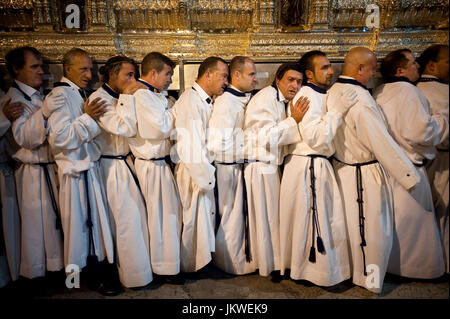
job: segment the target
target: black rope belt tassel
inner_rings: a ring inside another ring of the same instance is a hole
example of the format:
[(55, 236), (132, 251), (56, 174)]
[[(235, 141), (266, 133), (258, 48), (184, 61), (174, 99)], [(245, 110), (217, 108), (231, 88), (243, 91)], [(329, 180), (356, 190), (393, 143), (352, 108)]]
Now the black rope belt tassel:
[(97, 263), (98, 259), (95, 253), (95, 247), (93, 233), (93, 228), (92, 215), (90, 203), (89, 192), (89, 184), (88, 180), (87, 171), (83, 171), (82, 174), (83, 174), (83, 178), (85, 185), (86, 194), (87, 214), (87, 219), (86, 224), (88, 228), (89, 232), (88, 250), (88, 254), (87, 261), (88, 259), (88, 264)]
[(364, 249), (367, 245), (365, 238), (365, 232), (364, 228), (365, 220), (363, 206), (363, 197), (362, 176), (361, 167), (364, 166), (374, 164), (379, 162), (375, 160), (363, 163), (350, 164), (340, 161), (336, 158), (333, 158), (337, 161), (346, 165), (352, 166), (356, 166), (356, 174), (357, 194), (358, 198), (357, 199), (359, 211), (359, 225), (361, 241), (360, 245), (361, 247), (363, 258), (364, 276), (367, 276), (366, 266), (365, 251)]
[(55, 228), (59, 230), (60, 230), (61, 235), (62, 239), (64, 238), (64, 234), (63, 232), (59, 209), (58, 208), (55, 195), (54, 196), (53, 188), (48, 168), (48, 165), (55, 164), (54, 162), (51, 162), (47, 163), (38, 163), (38, 165), (42, 167), (44, 172), (45, 180), (46, 178), (47, 187), (50, 195), (51, 201), (55, 216), (56, 216), (56, 221)]
[[(250, 248), (249, 229), (249, 219), (248, 210), (247, 191), (244, 176), (243, 169), (242, 174), (243, 196), (243, 209), (244, 231), (244, 238), (245, 242), (244, 247), (246, 259), (246, 263), (250, 263), (252, 260)], [(215, 174), (216, 180), (216, 184), (214, 190), (215, 195), (216, 199), (216, 228), (218, 229), (220, 222), (221, 218), (219, 212), (218, 196), (217, 177), (217, 168)], [(227, 163), (221, 162), (215, 162), (215, 164), (224, 165), (230, 165), (243, 164), (238, 162)]]
[[(318, 219), (317, 205), (316, 194), (316, 187), (315, 182), (316, 180), (314, 168), (314, 158), (322, 158), (329, 159), (323, 155), (308, 155), (310, 158), (310, 168), (309, 166), (310, 174), (310, 185), (312, 197), (312, 202), (311, 206), (312, 214), (312, 245), (310, 249), (309, 260), (312, 264), (316, 262), (316, 257), (315, 244), (317, 240), (317, 249), (320, 253), (325, 254), (325, 248), (320, 233), (320, 227)], [(317, 239), (315, 234), (317, 230)]]
[(3, 207), (1, 199), (1, 193), (0, 195), (0, 256), (5, 256), (6, 254), (6, 247), (4, 239), (3, 220)]

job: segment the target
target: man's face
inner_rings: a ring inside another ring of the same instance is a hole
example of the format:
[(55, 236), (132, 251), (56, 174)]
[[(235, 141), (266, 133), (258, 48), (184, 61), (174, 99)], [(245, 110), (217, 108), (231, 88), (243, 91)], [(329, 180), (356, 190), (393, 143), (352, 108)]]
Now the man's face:
[(289, 101), (293, 99), (298, 91), (300, 90), (302, 83), (303, 77), (302, 73), (299, 72), (294, 70), (289, 70), (285, 72), (283, 76), (280, 80), (276, 79), (276, 83), (281, 92), (285, 98)]
[(224, 91), (228, 84), (228, 66), (224, 63), (218, 60), (216, 68), (213, 72), (210, 73), (209, 80), (209, 88), (212, 95), (218, 95), (216, 96), (223, 94)]
[(249, 92), (255, 89), (257, 84), (258, 84), (258, 81), (256, 77), (256, 67), (253, 61), (247, 60), (246, 60), (243, 71), (238, 73), (240, 77), (239, 82), (240, 87), (239, 89), (244, 92)]
[(359, 77), (358, 81), (367, 86), (368, 83), (371, 78), (375, 76), (376, 72), (377, 62), (376, 56), (372, 55), (367, 59), (365, 64), (361, 65), (359, 70), (358, 73)]
[(408, 62), (404, 68), (400, 68), (397, 72), (397, 76), (403, 76), (407, 78), (411, 81), (414, 82), (418, 80), (419, 78), (419, 65), (416, 61), (415, 57), (414, 56), (411, 52), (404, 52), (403, 54), (408, 60)]
[(165, 90), (169, 87), (172, 82), (173, 70), (173, 68), (166, 64), (165, 63), (163, 68), (160, 72), (156, 72), (156, 69), (152, 77), (152, 85), (160, 91), (164, 91)]
[(115, 89), (118, 93), (122, 93), (127, 86), (131, 83), (136, 81), (135, 76), (135, 66), (129, 63), (123, 63), (120, 70), (118, 74), (113, 74), (110, 78), (109, 84), (111, 88)]
[(82, 89), (85, 89), (92, 77), (92, 61), (88, 56), (84, 55), (77, 55), (72, 59), (72, 63), (66, 68), (66, 77), (71, 81)]
[(314, 84), (322, 88), (324, 88), (330, 85), (332, 78), (334, 73), (330, 63), (327, 57), (323, 56), (317, 56), (313, 58), (314, 72), (308, 71), (307, 72), (311, 72), (312, 77), (310, 81)]
[(437, 77), (442, 81), (446, 83), (449, 83), (449, 48), (447, 47), (448, 48), (441, 49), (439, 54), (438, 56), (438, 60), (436, 63), (437, 73)]
[(43, 64), (42, 59), (38, 59), (32, 52), (26, 51), (24, 55), (25, 59), (25, 64), (20, 70), (14, 69), (17, 74), (16, 79), (21, 82), (30, 86), (38, 90), (41, 85), (43, 81), (43, 76), (44, 72), (42, 68)]

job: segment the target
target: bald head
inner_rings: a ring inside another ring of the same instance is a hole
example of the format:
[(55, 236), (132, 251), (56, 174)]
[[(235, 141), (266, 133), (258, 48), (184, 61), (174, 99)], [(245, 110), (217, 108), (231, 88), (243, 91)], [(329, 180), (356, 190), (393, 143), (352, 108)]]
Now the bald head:
[(363, 47), (353, 47), (347, 54), (345, 58), (344, 65), (343, 74), (341, 75), (349, 76), (354, 78), (366, 86), (370, 78), (374, 76), (376, 72), (376, 68), (377, 60), (375, 55), (370, 49)]

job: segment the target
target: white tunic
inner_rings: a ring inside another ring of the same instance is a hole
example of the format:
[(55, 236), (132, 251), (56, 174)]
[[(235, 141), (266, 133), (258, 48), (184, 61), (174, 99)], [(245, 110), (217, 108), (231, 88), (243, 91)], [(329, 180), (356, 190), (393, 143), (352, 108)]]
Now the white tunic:
[[(243, 161), (245, 157), (244, 148), (244, 137), (243, 130), (245, 109), (250, 97), (251, 93), (242, 93), (231, 85), (224, 93), (215, 100), (211, 117), (209, 122), (208, 137), (208, 148), (212, 153), (215, 160), (218, 208), (220, 216), (220, 223), (216, 232), (215, 252), (213, 256), (214, 264), (223, 271), (233, 274), (247, 274), (256, 270), (255, 264), (252, 260), (246, 261), (245, 247), (246, 243), (245, 234), (245, 226), (249, 218), (244, 216), (244, 190)], [(249, 243), (249, 237), (246, 242)]]
[[(441, 276), (445, 270), (444, 255), (437, 222), (435, 217), (431, 191), (424, 167), (418, 168), (421, 182), (413, 189), (408, 191), (393, 181), (395, 213), (395, 234), (388, 272), (406, 277), (427, 279)], [(411, 83), (404, 81), (382, 84), (373, 95), (382, 109), (387, 120), (390, 133), (414, 164), (421, 164), (425, 159), (432, 160), (435, 155), (435, 146), (441, 143), (448, 138), (448, 118), (442, 114), (430, 115), (430, 109), (429, 102), (420, 90)]]
[[(449, 140), (448, 138), (436, 147), (437, 151), (435, 159), (427, 165), (427, 172), (432, 192), (436, 216), (440, 227), (440, 231), (441, 237), (445, 251), (445, 256), (446, 272), (449, 273), (449, 183)], [(423, 93), (429, 101), (432, 115), (437, 114), (443, 110), (449, 110), (449, 85), (444, 83), (438, 82), (436, 77), (429, 75), (423, 75), (417, 86)]]
[[(182, 210), (176, 183), (169, 165), (163, 158), (169, 154), (171, 144), (169, 140), (174, 121), (172, 109), (168, 107), (167, 100), (161, 93), (155, 93), (149, 89), (141, 89), (134, 93), (136, 104), (137, 128), (136, 137), (129, 139), (131, 149), (136, 158), (135, 164), (142, 192), (147, 203), (147, 214), (150, 243), (150, 258), (153, 272), (160, 275), (173, 275), (180, 272), (180, 242), (182, 219)], [(145, 84), (149, 84), (141, 80)]]
[(211, 253), (215, 251), (215, 236), (214, 232), (215, 218), (215, 202), (213, 190), (215, 183), (215, 169), (207, 149), (207, 128), (212, 106), (206, 100), (210, 98), (203, 89), (195, 82), (193, 87), (186, 90), (174, 104), (176, 136), (177, 142), (175, 146), (178, 164), (175, 169), (175, 176), (180, 194), (183, 211), (183, 224), (181, 244), (181, 272), (193, 272), (199, 270), (210, 262), (212, 258)]
[[(368, 90), (357, 84), (336, 82), (328, 91), (327, 102), (327, 111), (333, 111), (336, 101), (348, 86), (357, 92), (358, 103), (351, 108), (343, 118), (342, 124), (338, 128), (334, 141), (335, 151), (334, 157), (347, 164), (365, 163), (375, 160), (379, 161), (373, 164), (361, 166), (362, 193), (364, 225), (362, 234), (366, 242), (364, 249), (365, 263), (361, 244), (362, 240), (359, 215), (358, 194), (356, 178), (357, 167), (343, 164), (333, 160), (337, 182), (341, 190), (346, 218), (347, 228), (351, 257), (353, 283), (377, 293), (381, 292), (392, 245), (393, 231), (393, 207), (392, 190), (389, 183), (388, 174), (398, 181), (404, 188), (409, 189), (418, 183), (419, 177), (414, 167), (400, 148), (388, 133), (382, 112), (370, 94)], [(357, 82), (352, 78), (341, 76), (342, 79)], [(363, 275), (366, 269), (367, 276)]]
[[(281, 273), (284, 274), (285, 268), (289, 268), (291, 278), (298, 280), (307, 280), (321, 286), (331, 286), (350, 278), (350, 268), (345, 219), (340, 191), (334, 173), (333, 167), (328, 159), (320, 157), (310, 157), (316, 155), (330, 157), (334, 152), (332, 141), (341, 122), (342, 114), (332, 111), (326, 112), (326, 91), (312, 84), (306, 83), (294, 97), (293, 104), (302, 96), (308, 97), (310, 103), (309, 108), (299, 125), (302, 141), (289, 146), (289, 154), (286, 159), (280, 192), (280, 225), (281, 247)], [(319, 252), (316, 242), (318, 234), (318, 229), (325, 248), (325, 253)], [(316, 257), (314, 262), (309, 261), (310, 250), (313, 245)], [(313, 171), (315, 192), (312, 191), (311, 168)], [(314, 226), (313, 217), (317, 218), (318, 228)], [(313, 203), (317, 207), (316, 214), (312, 208)]]
[[(61, 82), (69, 84), (69, 86), (57, 86), (46, 97), (43, 107), (48, 103), (50, 108), (54, 110), (48, 120), (49, 133), (48, 140), (58, 168), (58, 175), (60, 182), (60, 191), (59, 195), (64, 236), (64, 259), (65, 265), (74, 264), (82, 269), (86, 264), (87, 256), (95, 254), (100, 262), (107, 256), (109, 262), (113, 263), (114, 253), (109, 214), (102, 170), (98, 161), (101, 155), (100, 149), (93, 139), (100, 133), (100, 128), (94, 120), (87, 114), (83, 113), (83, 100), (76, 85), (63, 76)], [(91, 213), (94, 249), (89, 249), (90, 238), (88, 224), (88, 200)], [(64, 97), (64, 103), (55, 106), (55, 102), (60, 96)], [(87, 190), (85, 180), (87, 176)]]
[[(41, 109), (43, 99), (39, 92), (33, 88), (18, 81), (14, 81), (23, 92), (12, 86), (8, 92), (12, 102), (20, 102), (25, 105), (24, 112), (13, 124), (12, 131), (15, 140), (21, 148), (14, 153), (13, 158), (22, 163), (15, 174), (16, 179), (17, 193), (21, 219), (21, 258), (20, 275), (27, 278), (44, 277), (46, 270), (57, 271), (63, 269), (63, 247), (58, 200), (58, 188), (56, 172), (57, 168), (55, 164), (50, 164), (53, 160), (47, 141), (47, 124), (43, 117)], [(40, 167), (39, 163), (48, 164)], [(56, 210), (52, 206), (56, 204)]]
[(280, 244), (279, 221), (279, 201), (280, 179), (278, 167), (282, 162), (285, 154), (284, 146), (300, 141), (300, 137), (296, 121), (291, 117), (286, 117), (284, 97), (279, 89), (272, 86), (268, 86), (257, 93), (248, 104), (244, 121), (246, 150), (249, 162), (244, 170), (247, 189), (250, 235), (250, 245), (252, 258), (256, 264), (260, 275), (267, 276), (274, 270), (280, 270)]
[(19, 278), (20, 264), (20, 218), (17, 200), (14, 172), (14, 167), (9, 163), (11, 156), (17, 146), (13, 140), (10, 128), (11, 124), (4, 114), (3, 109), (5, 98), (0, 99), (0, 203), (1, 221), (2, 229), (0, 229), (1, 240), (4, 245), (4, 251), (0, 253), (0, 287), (4, 286), (11, 280), (16, 280)]
[(124, 94), (118, 95), (105, 84), (88, 97), (90, 101), (98, 97), (108, 102), (107, 111), (99, 119), (98, 124), (102, 129), (101, 134), (96, 137), (96, 141), (100, 147), (102, 156), (123, 156), (123, 159), (102, 157), (100, 161), (105, 178), (105, 187), (112, 220), (112, 232), (116, 247), (116, 261), (121, 283), (126, 287), (134, 287), (145, 286), (153, 280), (149, 254), (149, 244), (145, 203), (139, 188), (134, 179), (134, 166), (131, 158), (126, 156), (131, 152), (126, 138), (136, 135), (136, 125), (135, 102), (133, 96)]

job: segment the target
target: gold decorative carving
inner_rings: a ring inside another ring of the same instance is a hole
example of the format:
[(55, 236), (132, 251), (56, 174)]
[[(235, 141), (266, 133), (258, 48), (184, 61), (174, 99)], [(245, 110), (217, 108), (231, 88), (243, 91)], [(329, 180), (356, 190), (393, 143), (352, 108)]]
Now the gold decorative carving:
[[(448, 0), (223, 0), (75, 0), (71, 1), (45, 0), (0, 0), (0, 60), (13, 47), (20, 45), (32, 45), (38, 48), (52, 61), (60, 61), (63, 53), (74, 46), (81, 47), (93, 54), (98, 61), (104, 61), (114, 54), (123, 53), (139, 60), (149, 51), (160, 51), (184, 63), (199, 61), (210, 55), (218, 55), (230, 60), (235, 55), (249, 55), (260, 61), (286, 61), (297, 60), (302, 53), (312, 49), (319, 49), (326, 52), (333, 60), (342, 61), (344, 55), (352, 46), (361, 45), (372, 48), (381, 57), (395, 48), (407, 47), (418, 53), (432, 43), (448, 43)], [(86, 15), (79, 30), (67, 28), (64, 24), (65, 5), (72, 2), (82, 4)], [(366, 25), (367, 13), (365, 9), (370, 3), (379, 6), (380, 20), (379, 28), (369, 29)]]

